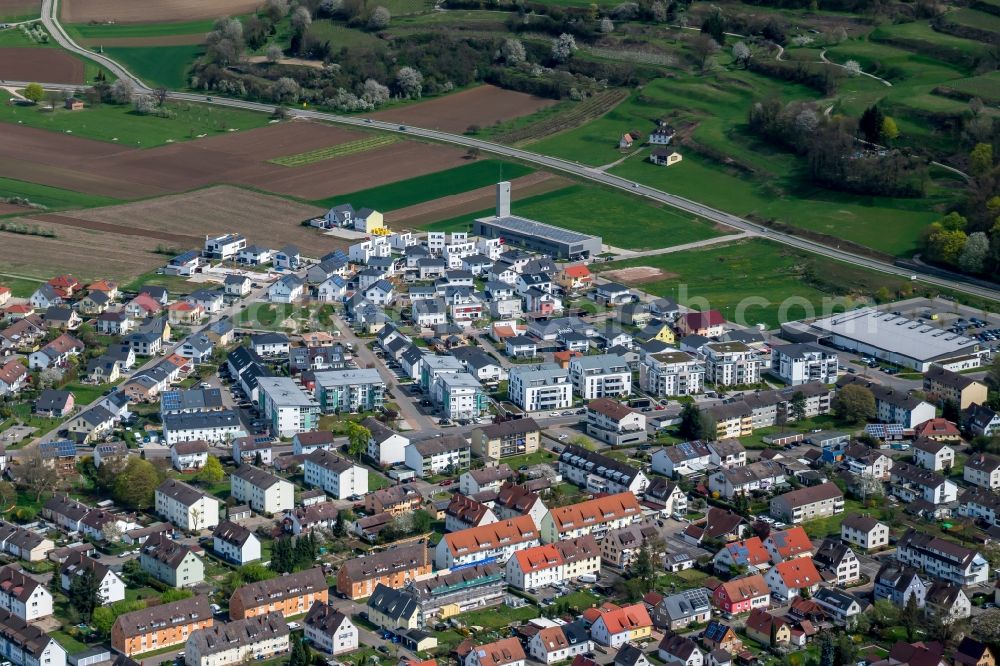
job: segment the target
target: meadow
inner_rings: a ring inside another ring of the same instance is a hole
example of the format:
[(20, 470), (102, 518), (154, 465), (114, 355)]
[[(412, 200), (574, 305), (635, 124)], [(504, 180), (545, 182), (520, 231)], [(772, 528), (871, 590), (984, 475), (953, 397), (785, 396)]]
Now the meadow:
[(121, 202), (113, 198), (87, 194), (39, 184), (7, 178), (0, 177), (0, 198), (17, 197), (23, 197), (34, 203), (50, 209), (83, 208), (113, 205)]
[(268, 160), (268, 162), (288, 167), (298, 167), (329, 159), (349, 155), (390, 145), (399, 139), (394, 135), (376, 134), (365, 138), (294, 155), (284, 156)]
[[(575, 185), (517, 201), (512, 209), (514, 213), (545, 223), (585, 233), (600, 235), (605, 243), (631, 251), (673, 246), (719, 236), (724, 233), (707, 222), (671, 208), (639, 200), (629, 195), (611, 189), (590, 185)], [(439, 231), (461, 231), (470, 229), (473, 220), (494, 213), (491, 208), (427, 225), (424, 229)]]
[(249, 129), (269, 124), (268, 115), (243, 110), (188, 103), (172, 103), (167, 106), (175, 114), (170, 118), (138, 115), (129, 105), (104, 104), (75, 112), (58, 109), (52, 111), (36, 106), (10, 105), (8, 92), (0, 91), (0, 122), (11, 122), (103, 141), (115, 141), (125, 145), (148, 147), (194, 138), (200, 134), (209, 134), (236, 129)]
[(459, 194), (493, 184), (503, 179), (512, 179), (532, 173), (533, 169), (520, 164), (493, 159), (485, 159), (441, 171), (400, 181), (377, 187), (358, 191), (312, 202), (321, 207), (330, 207), (349, 202), (357, 208), (368, 207), (382, 211), (396, 210), (442, 197)]
[(188, 73), (192, 64), (202, 53), (204, 49), (199, 45), (176, 45), (178, 46), (120, 47), (111, 47), (104, 49), (104, 53), (113, 58), (123, 65), (149, 85), (174, 89), (184, 89), (188, 87)]
[(212, 30), (214, 20), (196, 20), (177, 22), (149, 23), (83, 24), (62, 24), (69, 35), (75, 39), (126, 38), (137, 38), (160, 37), (174, 35), (185, 35), (206, 33)]
[(762, 324), (770, 328), (777, 327), (779, 323), (823, 312), (824, 299), (846, 297), (837, 308), (851, 307), (850, 294), (870, 295), (883, 286), (893, 292), (905, 291), (911, 286), (905, 280), (826, 259), (760, 239), (754, 239), (706, 248), (596, 265), (596, 270), (604, 271), (634, 266), (659, 268), (667, 277), (641, 283), (642, 290), (657, 296), (669, 296), (698, 310), (717, 309), (729, 320), (750, 325)]

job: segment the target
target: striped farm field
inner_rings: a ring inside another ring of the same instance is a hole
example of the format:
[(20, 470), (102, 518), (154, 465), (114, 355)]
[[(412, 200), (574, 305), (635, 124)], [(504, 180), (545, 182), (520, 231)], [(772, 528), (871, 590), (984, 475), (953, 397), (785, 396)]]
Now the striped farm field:
[(336, 158), (384, 147), (395, 143), (398, 139), (391, 135), (374, 135), (369, 137), (303, 153), (275, 158), (267, 161), (271, 163), (288, 167), (299, 167), (322, 161)]

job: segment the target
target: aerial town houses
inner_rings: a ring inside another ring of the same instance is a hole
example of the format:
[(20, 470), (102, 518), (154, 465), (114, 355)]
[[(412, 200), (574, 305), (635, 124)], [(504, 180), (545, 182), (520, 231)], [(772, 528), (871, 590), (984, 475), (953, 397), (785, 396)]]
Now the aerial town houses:
[[(39, 525), (0, 522), (0, 547), (13, 563), (0, 568), (0, 652), (15, 666), (91, 665), (60, 644), (69, 621), (60, 599), (93, 574), (103, 605), (126, 599), (135, 574), (166, 588), (190, 588), (195, 596), (118, 615), (107, 640), (120, 659), (181, 658), (189, 666), (217, 666), (284, 657), (301, 634), (327, 658), (400, 644), (407, 665), (455, 656), (469, 666), (521, 666), (527, 662), (646, 666), (650, 663), (731, 664), (807, 646), (832, 627), (851, 626), (868, 608), (863, 580), (872, 578), (873, 596), (901, 606), (916, 597), (923, 613), (955, 622), (977, 613), (973, 592), (991, 580), (985, 543), (1000, 520), (1000, 466), (993, 451), (971, 451), (965, 442), (992, 427), (989, 387), (957, 367), (968, 350), (906, 332), (896, 341), (922, 379), (875, 380), (879, 372), (850, 372), (848, 356), (877, 342), (842, 325), (840, 318), (807, 322), (775, 339), (727, 321), (719, 310), (694, 311), (606, 280), (578, 260), (600, 250), (600, 240), (506, 214), (474, 223), (487, 239), (459, 233), (394, 233), (368, 208), (352, 214), (363, 234), (343, 256), (307, 257), (291, 246), (271, 251), (233, 233), (206, 239), (205, 253), (169, 261), (176, 274), (230, 264), (280, 266), (280, 280), (265, 272), (237, 275), (174, 300), (164, 289), (104, 298), (60, 279), (31, 299), (52, 312), (3, 323), (0, 350), (28, 361), (0, 365), (0, 392), (10, 401), (29, 394), (42, 372), (73, 366), (82, 354), (88, 380), (116, 384), (95, 408), (57, 382), (28, 407), (42, 418), (64, 419), (67, 431), (38, 448), (64, 479), (92, 461), (96, 469), (142, 457), (166, 464), (150, 506), (129, 507), (74, 485), (73, 497), (44, 491)], [(220, 326), (222, 309), (253, 302), (255, 292), (274, 302), (317, 300), (337, 305), (328, 327), (289, 334)], [(278, 539), (316, 541), (317, 554), (266, 580), (229, 585), (219, 571), (274, 559)], [(845, 423), (834, 409), (839, 391), (853, 384), (871, 392), (877, 409), (871, 423)], [(522, 605), (530, 610), (496, 641), (478, 629), (470, 612), (504, 614)], [(706, 417), (703, 439), (677, 438), (682, 404), (689, 402)], [(648, 595), (623, 596), (618, 579), (631, 586), (647, 561), (659, 582)], [(81, 328), (88, 319), (127, 348), (89, 349)], [(920, 528), (933, 519), (968, 519), (970, 540)], [(580, 297), (621, 307), (608, 325), (579, 308)], [(896, 655), (928, 648), (864, 637)], [(32, 564), (50, 560), (58, 579), (43, 585)], [(441, 639), (452, 627), (469, 636), (457, 646)], [(217, 458), (225, 473), (217, 483), (207, 474)], [(24, 460), (15, 454), (9, 473), (16, 482)], [(899, 319), (863, 314), (877, 327)], [(356, 612), (337, 597), (365, 604)], [(962, 640), (970, 655), (988, 653)], [(814, 430), (830, 421), (839, 432)]]

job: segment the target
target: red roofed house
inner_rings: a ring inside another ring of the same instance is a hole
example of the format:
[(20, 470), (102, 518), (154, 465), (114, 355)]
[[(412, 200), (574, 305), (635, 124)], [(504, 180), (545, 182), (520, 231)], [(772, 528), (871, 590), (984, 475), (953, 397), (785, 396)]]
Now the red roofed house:
[(798, 557), (810, 557), (813, 551), (812, 542), (803, 527), (797, 526), (781, 531), (772, 531), (763, 543), (771, 558), (774, 563)]
[(64, 299), (72, 298), (75, 293), (82, 288), (82, 284), (75, 278), (71, 275), (66, 274), (54, 277), (47, 282), (59, 296)]
[(587, 266), (583, 264), (568, 265), (557, 275), (556, 282), (567, 291), (571, 291), (588, 288), (593, 283), (593, 277)]
[(724, 325), (726, 321), (721, 313), (715, 309), (704, 312), (689, 312), (680, 316), (677, 322), (677, 326), (681, 336), (694, 335), (699, 335), (707, 337), (717, 337), (722, 335)]
[(115, 300), (119, 294), (119, 289), (117, 283), (102, 279), (94, 282), (87, 286), (88, 292), (104, 292), (111, 300)]
[(168, 306), (168, 319), (171, 324), (193, 324), (197, 323), (201, 320), (205, 313), (204, 307), (199, 304), (186, 301), (178, 301)]
[(5, 305), (9, 301), (11, 296), (11, 292), (10, 288), (2, 285), (0, 285), (0, 305)]
[(716, 570), (725, 573), (734, 567), (740, 567), (750, 572), (758, 572), (766, 570), (771, 564), (771, 558), (760, 537), (754, 536), (742, 541), (727, 543), (715, 556), (713, 562)]
[(19, 359), (12, 359), (2, 366), (0, 366), (0, 396), (18, 393), (28, 382), (30, 378), (27, 369)]
[(479, 646), (473, 647), (464, 660), (464, 666), (524, 666), (527, 658), (520, 641), (516, 638), (512, 637)]
[(756, 608), (767, 608), (770, 604), (771, 592), (762, 574), (754, 574), (726, 582), (716, 588), (713, 593), (713, 603), (724, 613), (728, 615), (735, 615), (751, 611)]
[(30, 316), (34, 314), (35, 308), (29, 303), (10, 305), (4, 311), (5, 315), (9, 317), (12, 320), (22, 319)]
[(791, 629), (789, 625), (783, 618), (773, 615), (762, 609), (754, 609), (747, 619), (745, 629), (747, 636), (766, 646), (787, 645), (791, 639)]
[(150, 295), (145, 293), (141, 293), (125, 306), (125, 312), (131, 317), (139, 319), (153, 316), (162, 310), (162, 305), (155, 298)]
[[(598, 643), (618, 648), (627, 643), (651, 637), (653, 622), (644, 604), (638, 603), (622, 607), (610, 603), (606, 603), (597, 609), (597, 616), (591, 626), (591, 638)], [(584, 619), (589, 619), (585, 614)]]
[(949, 441), (962, 442), (961, 433), (955, 424), (943, 418), (934, 418), (917, 425), (914, 429), (915, 438), (925, 438), (936, 441)]
[(765, 574), (764, 578), (773, 595), (783, 599), (788, 599), (800, 595), (802, 589), (808, 590), (812, 594), (819, 586), (822, 579), (811, 557), (801, 557), (780, 562)]

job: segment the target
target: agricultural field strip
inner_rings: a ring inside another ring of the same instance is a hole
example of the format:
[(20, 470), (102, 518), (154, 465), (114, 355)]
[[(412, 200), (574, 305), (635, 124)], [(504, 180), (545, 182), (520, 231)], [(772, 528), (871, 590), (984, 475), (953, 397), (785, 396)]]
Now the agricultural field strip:
[(275, 158), (266, 161), (270, 163), (288, 167), (299, 167), (326, 160), (349, 155), (388, 146), (398, 141), (398, 137), (387, 135), (375, 135), (368, 137), (303, 153)]

